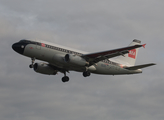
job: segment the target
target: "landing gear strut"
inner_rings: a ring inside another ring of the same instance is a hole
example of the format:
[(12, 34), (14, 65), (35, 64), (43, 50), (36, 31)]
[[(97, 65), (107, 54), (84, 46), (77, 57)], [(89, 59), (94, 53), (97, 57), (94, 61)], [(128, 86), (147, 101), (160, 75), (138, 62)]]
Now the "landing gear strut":
[(69, 81), (69, 77), (67, 75), (66, 77), (66, 72), (64, 72), (64, 77), (62, 78), (62, 82), (68, 82)]
[(35, 60), (35, 58), (31, 58), (32, 65), (31, 63), (29, 66), (31, 68), (33, 68)]

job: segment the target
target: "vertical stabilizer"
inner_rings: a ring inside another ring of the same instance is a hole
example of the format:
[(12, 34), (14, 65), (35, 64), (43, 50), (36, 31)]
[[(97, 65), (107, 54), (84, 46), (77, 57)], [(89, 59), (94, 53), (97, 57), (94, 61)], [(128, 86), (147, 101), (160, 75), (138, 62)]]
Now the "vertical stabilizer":
[[(129, 50), (129, 53), (124, 55), (125, 56), (119, 56), (113, 59), (115, 61), (120, 63), (124, 65), (130, 66), (134, 66), (135, 64), (138, 52), (138, 47), (137, 49)], [(134, 39), (129, 46), (140, 45), (141, 43), (141, 41), (139, 40)]]

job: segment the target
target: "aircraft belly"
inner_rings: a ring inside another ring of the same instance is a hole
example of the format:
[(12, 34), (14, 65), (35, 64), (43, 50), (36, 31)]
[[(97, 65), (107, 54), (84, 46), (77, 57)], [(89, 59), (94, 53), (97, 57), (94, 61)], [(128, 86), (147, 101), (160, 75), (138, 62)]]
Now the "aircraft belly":
[(126, 74), (130, 74), (130, 71), (120, 67), (121, 66), (117, 66), (109, 64), (105, 64), (101, 62), (98, 64), (97, 63), (96, 70), (94, 73), (97, 74), (112, 75), (117, 75)]

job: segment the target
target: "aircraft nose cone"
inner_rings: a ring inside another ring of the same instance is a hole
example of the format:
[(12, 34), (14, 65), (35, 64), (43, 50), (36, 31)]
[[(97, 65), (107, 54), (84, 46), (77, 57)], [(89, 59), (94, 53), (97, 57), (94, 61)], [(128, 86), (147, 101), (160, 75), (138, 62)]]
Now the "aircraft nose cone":
[(12, 47), (13, 50), (16, 51), (16, 44), (13, 44)]
[(21, 54), (23, 54), (24, 50), (24, 46), (19, 43), (15, 43), (12, 45), (12, 49), (17, 52)]

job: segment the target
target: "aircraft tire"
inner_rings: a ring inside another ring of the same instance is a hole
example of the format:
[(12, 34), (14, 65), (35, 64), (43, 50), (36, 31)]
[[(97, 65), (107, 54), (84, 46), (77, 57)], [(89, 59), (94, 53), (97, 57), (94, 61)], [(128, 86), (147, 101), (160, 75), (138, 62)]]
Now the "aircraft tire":
[(86, 77), (85, 71), (84, 73), (83, 71), (83, 76)]
[(31, 64), (30, 63), (29, 68), (33, 68), (33, 65)]
[(83, 74), (84, 77), (90, 76), (91, 72), (90, 74), (90, 71), (87, 71), (83, 72)]
[(62, 78), (62, 82), (68, 82), (69, 81), (69, 77), (67, 76), (66, 76)]

